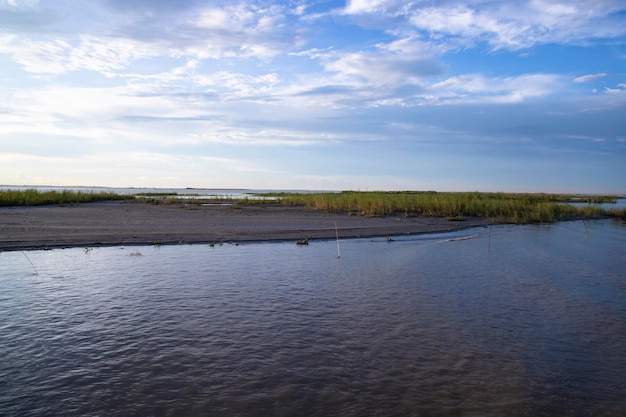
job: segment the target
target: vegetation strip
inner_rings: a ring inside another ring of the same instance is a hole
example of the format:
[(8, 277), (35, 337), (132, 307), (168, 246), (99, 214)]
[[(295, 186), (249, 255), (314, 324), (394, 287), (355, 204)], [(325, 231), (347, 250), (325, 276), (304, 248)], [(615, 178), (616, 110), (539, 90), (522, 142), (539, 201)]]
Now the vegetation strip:
[[(488, 193), (474, 192), (442, 193), (430, 191), (382, 192), (367, 192), (346, 191), (342, 192), (300, 193), (271, 193), (255, 194), (253, 198), (234, 199), (230, 202), (237, 205), (281, 204), (286, 205), (300, 205), (313, 209), (334, 213), (345, 213), (349, 215), (374, 216), (383, 216), (400, 213), (406, 217), (415, 216), (429, 216), (444, 217), (451, 221), (462, 221), (469, 217), (480, 217), (503, 223), (551, 223), (562, 220), (597, 218), (606, 216), (626, 219), (626, 209), (605, 209), (596, 205), (602, 203), (613, 203), (624, 196), (608, 195), (609, 196), (530, 193)], [(166, 204), (175, 202), (189, 204), (222, 203), (227, 200), (209, 196), (205, 199), (200, 196), (190, 200), (183, 195), (164, 193), (157, 193), (138, 195), (122, 195), (110, 192), (86, 192), (65, 190), (59, 191), (39, 191), (34, 189), (20, 190), (0, 190), (0, 206), (25, 206), (55, 204), (75, 204), (99, 201), (131, 199), (139, 198), (157, 204)], [(575, 206), (570, 203), (589, 203), (589, 205)]]
[(56, 191), (58, 190), (40, 191), (35, 189), (17, 190), (8, 190), (0, 189), (0, 206), (30, 206), (60, 204), (76, 204), (103, 201), (133, 199), (133, 195), (123, 195), (111, 192), (87, 192), (66, 190)]
[[(291, 194), (285, 193), (263, 195), (278, 197), (277, 201), (283, 204), (296, 204), (333, 213), (346, 213), (350, 215), (379, 216), (401, 213), (406, 216), (430, 216), (445, 217), (451, 220), (461, 221), (466, 217), (483, 217), (497, 222), (514, 223), (557, 222), (555, 221), (582, 218), (596, 218), (604, 216), (626, 218), (626, 209), (606, 209), (592, 204), (605, 203), (614, 203), (620, 196), (498, 193), (482, 193), (478, 192), (458, 193), (416, 192), (358, 192), (347, 191), (338, 193)], [(567, 203), (593, 203), (585, 206), (574, 206)]]

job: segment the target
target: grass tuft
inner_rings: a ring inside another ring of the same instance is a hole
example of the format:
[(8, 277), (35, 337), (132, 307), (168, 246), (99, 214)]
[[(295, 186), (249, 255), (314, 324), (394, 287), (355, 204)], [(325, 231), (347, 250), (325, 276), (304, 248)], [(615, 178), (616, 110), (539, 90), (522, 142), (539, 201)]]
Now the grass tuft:
[(58, 190), (40, 191), (35, 189), (17, 190), (6, 190), (0, 189), (0, 206), (29, 206), (59, 204), (76, 204), (100, 201), (131, 199), (135, 196), (122, 195), (110, 192), (86, 192), (66, 190), (56, 191)]

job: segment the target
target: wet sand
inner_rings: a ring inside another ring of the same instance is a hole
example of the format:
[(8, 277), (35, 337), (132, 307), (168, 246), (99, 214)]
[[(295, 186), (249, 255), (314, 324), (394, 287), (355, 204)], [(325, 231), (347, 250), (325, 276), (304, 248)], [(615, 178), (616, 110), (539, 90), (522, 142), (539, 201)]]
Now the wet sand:
[(349, 216), (345, 214), (331, 214), (295, 206), (228, 206), (224, 205), (206, 206), (177, 204), (165, 205), (153, 205), (142, 202), (116, 201), (84, 204), (73, 206), (0, 207), (0, 251), (86, 246), (135, 245), (153, 244), (204, 243), (272, 241), (310, 239), (335, 239), (335, 222), (340, 238), (377, 237), (447, 231), (486, 224), (483, 218), (470, 218), (462, 222), (454, 222), (436, 217), (406, 217), (402, 215), (381, 217)]

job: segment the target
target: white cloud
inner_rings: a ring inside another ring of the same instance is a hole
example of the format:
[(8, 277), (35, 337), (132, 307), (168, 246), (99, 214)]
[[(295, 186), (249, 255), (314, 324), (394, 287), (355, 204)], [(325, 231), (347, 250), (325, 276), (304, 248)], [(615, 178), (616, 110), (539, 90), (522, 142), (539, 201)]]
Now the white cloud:
[(573, 80), (576, 83), (584, 83), (591, 82), (605, 77), (609, 74), (605, 73), (600, 73), (596, 74), (590, 74), (578, 77)]
[[(228, 101), (234, 98), (244, 98), (248, 95), (257, 94), (279, 81), (274, 73), (252, 77), (241, 74), (221, 72), (204, 79), (229, 90), (222, 94), (205, 98), (200, 94), (176, 95), (151, 84), (137, 83), (122, 87), (81, 88), (58, 85), (40, 89), (15, 89), (6, 96), (7, 107), (0, 115), (0, 122), (3, 126), (0, 140), (13, 140), (20, 137), (48, 138), (53, 141), (63, 138), (69, 142), (59, 148), (77, 143), (87, 147), (98, 146), (103, 151), (109, 148), (127, 148), (142, 147), (148, 145), (163, 147), (165, 152), (175, 152), (178, 146), (193, 147), (211, 143), (215, 144), (275, 146), (279, 145), (298, 146), (333, 140), (335, 136), (320, 132), (308, 133), (289, 120), (293, 118), (311, 118), (316, 112), (301, 113), (290, 103), (284, 99), (271, 106), (253, 104), (254, 99), (248, 100), (249, 110), (244, 109), (241, 100)], [(38, 147), (42, 152), (47, 153), (46, 148)], [(286, 123), (293, 127), (281, 127)]]
[(557, 90), (559, 82), (559, 77), (551, 74), (534, 74), (512, 77), (499, 77), (487, 78), (479, 74), (469, 74), (449, 78), (433, 85), (429, 89), (435, 102), (440, 101), (444, 103), (465, 103), (470, 102), (477, 103), (481, 102), (492, 103), (518, 103), (533, 98), (545, 96)]
[[(285, 16), (290, 11), (283, 6), (273, 5), (266, 7), (259, 7), (252, 4), (240, 3), (233, 5), (227, 5), (220, 7), (206, 7), (197, 11), (197, 15), (177, 24), (164, 39), (175, 50), (179, 50), (185, 54), (201, 58), (244, 57), (254, 57), (262, 59), (267, 59), (284, 52), (286, 48), (298, 43), (297, 29), (286, 25), (284, 21)], [(176, 36), (179, 31), (185, 34), (184, 38)]]
[(22, 66), (25, 71), (35, 73), (45, 73), (58, 74), (67, 71), (67, 57), (71, 46), (66, 42), (61, 40), (51, 41), (35, 41), (25, 40), (16, 45), (11, 45), (13, 54), (14, 61)]
[[(123, 27), (113, 27), (108, 30), (100, 29), (98, 34), (84, 33), (72, 36), (71, 31), (61, 31), (42, 37), (35, 32), (28, 36), (22, 36), (2, 34), (0, 40), (0, 53), (8, 54), (26, 71), (30, 73), (55, 75), (78, 70), (93, 70), (110, 76), (115, 72), (129, 67), (142, 58), (163, 57), (184, 57), (188, 59), (255, 58), (266, 60), (284, 52), (300, 42), (297, 28), (288, 26), (284, 22), (286, 10), (283, 6), (258, 7), (250, 4), (241, 4), (201, 8), (190, 15), (188, 10), (182, 9), (179, 16), (175, 10), (169, 10), (171, 15), (162, 20), (138, 21)], [(114, 36), (101, 34), (114, 32)], [(41, 12), (36, 9), (33, 14)]]
[(124, 68), (133, 61), (153, 54), (147, 47), (131, 40), (115, 38), (104, 38), (87, 35), (82, 35), (75, 41), (76, 45), (73, 45), (71, 40), (60, 38), (52, 40), (41, 40), (21, 39), (15, 36), (4, 36), (0, 46), (0, 52), (11, 54), (15, 62), (22, 66), (24, 70), (31, 73), (46, 74), (60, 74), (80, 70), (90, 70), (104, 73)]
[(213, 29), (222, 29), (235, 32), (250, 29), (256, 22), (256, 15), (249, 9), (240, 4), (240, 5), (231, 6), (224, 8), (208, 7), (201, 11), (198, 18), (192, 20), (192, 23), (199, 27)]
[(325, 64), (326, 70), (339, 72), (343, 74), (356, 77), (371, 85), (376, 86), (388, 84), (413, 84), (426, 77), (441, 74), (443, 70), (442, 66), (437, 60), (430, 58), (424, 58), (385, 53), (358, 52), (343, 55)]
[(371, 13), (392, 8), (397, 6), (400, 2), (396, 0), (350, 0), (345, 8), (344, 12), (348, 14)]
[(450, 8), (440, 8), (420, 9), (411, 15), (410, 22), (418, 28), (429, 32), (434, 35), (445, 34), (459, 37), (461, 43), (471, 42), (483, 38), (489, 39), (491, 43), (497, 46), (504, 45), (514, 48), (523, 46), (523, 35), (527, 29), (526, 25), (521, 25), (517, 22), (509, 20), (501, 20), (492, 14), (481, 12), (463, 5)]
[(515, 76), (489, 77), (479, 73), (459, 75), (442, 79), (444, 68), (428, 45), (410, 38), (404, 38), (385, 44), (377, 44), (375, 50), (355, 52), (342, 54), (336, 51), (307, 51), (307, 55), (320, 60), (325, 70), (332, 73), (331, 77), (326, 75), (316, 78), (310, 77), (306, 81), (288, 88), (292, 95), (301, 95), (314, 105), (354, 106), (359, 107), (384, 106), (412, 106), (429, 104), (440, 105), (468, 103), (518, 103), (531, 99), (546, 96), (558, 91), (562, 85), (561, 77), (553, 74), (527, 74)]
[(305, 3), (294, 6), (291, 10), (291, 13), (297, 16), (301, 16), (304, 15), (308, 6), (306, 3)]
[(464, 46), (473, 45), (479, 42), (486, 42), (494, 49), (505, 48), (515, 50), (530, 47), (539, 43), (579, 44), (601, 38), (612, 38), (626, 35), (626, 27), (621, 18), (615, 13), (626, 10), (623, 2), (608, 0), (572, 0), (568, 1), (534, 0), (507, 2), (496, 2), (481, 0), (454, 0), (435, 2), (423, 2), (409, 3), (392, 0), (379, 0), (371, 2), (363, 0), (352, 0), (342, 12), (358, 16), (366, 14), (371, 18), (405, 17), (407, 23), (419, 30), (427, 32), (434, 42), (450, 42)]
[(211, 132), (195, 134), (202, 143), (218, 143), (242, 146), (256, 145), (290, 147), (304, 146), (329, 141), (328, 137), (322, 133), (307, 133), (300, 130), (292, 130), (276, 128), (245, 128), (239, 127), (235, 129), (233, 126), (220, 126), (222, 127)]
[(212, 86), (218, 89), (226, 89), (237, 93), (238, 97), (268, 92), (275, 85), (279, 82), (279, 76), (275, 73), (270, 73), (254, 76), (243, 74), (233, 73), (225, 71), (222, 71), (207, 75), (196, 74), (192, 79), (199, 85)]
[(92, 36), (81, 36), (79, 46), (71, 51), (69, 58), (69, 69), (84, 69), (102, 72), (119, 69), (126, 67), (133, 61), (143, 58), (156, 55), (155, 51), (142, 44), (125, 39), (111, 38), (100, 38)]
[(618, 95), (623, 96), (621, 95), (626, 95), (626, 83), (621, 83), (616, 86), (616, 88), (612, 88), (606, 87), (604, 91), (608, 94), (613, 95)]
[(0, 0), (0, 8), (19, 9), (31, 9), (37, 6), (39, 2), (38, 0)]
[(373, 50), (344, 53), (333, 51), (323, 52), (315, 50), (313, 56), (319, 58), (327, 71), (340, 73), (358, 84), (365, 84), (372, 86), (411, 84), (418, 84), (425, 78), (442, 74), (444, 70), (442, 63), (434, 56), (428, 45), (410, 38), (404, 38), (388, 43), (378, 43)]
[[(174, 145), (181, 144), (188, 133), (207, 131), (221, 126), (214, 111), (205, 103), (165, 95), (143, 94), (143, 90), (130, 87), (104, 88), (82, 88), (62, 86), (55, 86), (39, 90), (16, 90), (9, 96), (6, 111), (0, 113), (0, 122), (3, 126), (0, 141), (5, 141), (13, 147), (23, 146), (30, 147), (34, 140), (58, 144), (58, 151), (66, 148), (66, 152), (86, 152), (85, 148), (97, 147), (101, 152), (111, 148), (120, 149), (150, 146), (170, 148)], [(37, 152), (49, 152), (48, 147), (36, 146)], [(18, 138), (30, 138), (24, 142)]]
[[(185, 96), (212, 95), (218, 100), (239, 99), (272, 92), (273, 88), (280, 83), (280, 77), (275, 73), (269, 73), (253, 75), (226, 71), (219, 71), (212, 73), (203, 73), (201, 61), (191, 58), (182, 65), (163, 72), (151, 74), (125, 73), (110, 74), (111, 76), (123, 78), (129, 81), (135, 90), (135, 94), (172, 95)], [(205, 89), (200, 91), (199, 87)]]

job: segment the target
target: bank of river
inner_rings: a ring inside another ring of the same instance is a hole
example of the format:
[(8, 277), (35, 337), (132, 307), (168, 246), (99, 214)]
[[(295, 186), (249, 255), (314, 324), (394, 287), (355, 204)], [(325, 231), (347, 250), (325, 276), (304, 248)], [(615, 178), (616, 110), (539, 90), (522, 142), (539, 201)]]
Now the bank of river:
[(478, 218), (468, 218), (461, 222), (449, 221), (443, 218), (426, 216), (408, 217), (402, 215), (379, 217), (351, 216), (344, 214), (332, 214), (297, 206), (213, 204), (205, 205), (179, 203), (154, 205), (143, 202), (114, 201), (73, 205), (57, 205), (22, 207), (0, 207), (0, 250), (15, 250), (70, 247), (155, 244), (246, 242), (335, 238), (338, 233), (341, 238), (384, 236), (404, 234), (419, 234), (446, 231), (486, 224), (485, 220)]

